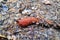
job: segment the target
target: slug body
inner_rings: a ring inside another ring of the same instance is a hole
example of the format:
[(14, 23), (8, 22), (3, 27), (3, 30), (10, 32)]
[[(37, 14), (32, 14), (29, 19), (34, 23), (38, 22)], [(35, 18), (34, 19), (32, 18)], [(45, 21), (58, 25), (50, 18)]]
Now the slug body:
[(22, 18), (24, 19), (17, 20), (17, 24), (20, 26), (24, 26), (23, 27), (30, 25), (30, 24), (38, 22), (38, 19), (34, 17), (28, 17), (26, 18)]

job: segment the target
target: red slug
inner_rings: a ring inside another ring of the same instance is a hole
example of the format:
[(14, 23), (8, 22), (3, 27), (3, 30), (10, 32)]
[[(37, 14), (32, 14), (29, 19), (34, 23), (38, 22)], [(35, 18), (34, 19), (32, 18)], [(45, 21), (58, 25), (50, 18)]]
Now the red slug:
[(33, 23), (35, 23), (39, 21), (38, 18), (32, 17), (28, 17), (21, 19), (17, 20), (17, 24), (22, 27), (25, 27)]

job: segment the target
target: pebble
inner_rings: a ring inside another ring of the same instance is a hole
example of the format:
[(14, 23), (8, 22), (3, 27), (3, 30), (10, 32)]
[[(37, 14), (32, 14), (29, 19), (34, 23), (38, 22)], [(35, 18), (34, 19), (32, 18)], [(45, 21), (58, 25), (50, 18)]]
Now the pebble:
[(1, 3), (3, 0), (0, 0)]
[(17, 8), (19, 8), (21, 3), (23, 2), (19, 1), (17, 3)]
[(2, 11), (1, 14), (3, 15), (8, 14), (6, 12)]
[(47, 5), (51, 5), (51, 2), (48, 0), (44, 0), (43, 3)]
[(0, 14), (0, 21), (2, 18), (2, 14)]
[(21, 12), (23, 13), (21, 14), (26, 14), (27, 15), (31, 14), (32, 10), (25, 10)]
[(12, 2), (13, 3), (17, 1), (18, 0), (9, 0), (6, 2)]
[(7, 5), (3, 4), (2, 7), (3, 11), (8, 11), (8, 9)]
[(0, 25), (3, 25), (4, 20), (1, 20), (0, 23)]
[(10, 8), (9, 11), (12, 12), (16, 12), (15, 8)]
[(12, 39), (15, 40), (16, 40), (16, 36), (14, 35), (12, 35)]
[(32, 7), (32, 10), (36, 10), (38, 8), (36, 7)]
[(10, 35), (7, 36), (8, 40), (11, 40), (12, 39)]

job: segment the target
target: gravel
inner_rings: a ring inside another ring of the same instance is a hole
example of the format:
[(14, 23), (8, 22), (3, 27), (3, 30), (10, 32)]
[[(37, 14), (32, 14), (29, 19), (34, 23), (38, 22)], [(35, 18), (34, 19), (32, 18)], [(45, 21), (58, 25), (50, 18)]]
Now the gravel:
[[(59, 40), (60, 38), (60, 31), (59, 30), (60, 26), (56, 26), (59, 25), (60, 25), (60, 21), (59, 23), (60, 19), (60, 0), (36, 0), (38, 1), (34, 0), (9, 0), (11, 1), (7, 0), (6, 2), (7, 3), (5, 3), (1, 0), (0, 3), (5, 5), (1, 6), (3, 7), (0, 7), (1, 11), (0, 9), (0, 32), (1, 30), (0, 34), (5, 36), (8, 37), (9, 40), (11, 39), (12, 40), (12, 39), (15, 40)], [(41, 15), (43, 19), (41, 19), (41, 22), (40, 20), (38, 24), (34, 24), (30, 25), (26, 28), (22, 28), (18, 26), (15, 20), (20, 19), (18, 18), (28, 17), (30, 16), (37, 17), (40, 19)], [(50, 20), (54, 22), (53, 26), (51, 26), (43, 20), (47, 19)]]

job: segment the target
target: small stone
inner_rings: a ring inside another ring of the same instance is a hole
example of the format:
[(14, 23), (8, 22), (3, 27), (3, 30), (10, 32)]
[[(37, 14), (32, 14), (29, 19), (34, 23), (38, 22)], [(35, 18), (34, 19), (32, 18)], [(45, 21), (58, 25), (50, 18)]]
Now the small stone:
[(9, 21), (8, 19), (8, 23), (12, 24), (13, 20), (10, 19)]
[(32, 10), (36, 10), (38, 8), (36, 7), (32, 7)]
[(12, 39), (13, 38), (9, 35), (7, 36), (8, 40)]
[(3, 24), (7, 24), (7, 20), (5, 20)]
[(2, 14), (0, 14), (0, 19), (2, 19)]
[(12, 35), (12, 39), (15, 40), (16, 40), (16, 36), (14, 35)]
[(9, 11), (12, 12), (16, 12), (15, 8), (10, 8)]
[(42, 11), (40, 11), (40, 14), (42, 15), (46, 14)]
[(2, 5), (3, 11), (8, 11), (8, 7), (4, 4)]
[(47, 5), (51, 5), (51, 2), (47, 0), (44, 0), (43, 3)]
[(38, 25), (40, 23), (37, 22), (36, 24)]
[(2, 3), (0, 3), (0, 8), (2, 8)]
[(12, 2), (13, 3), (17, 1), (18, 0), (9, 0), (6, 2)]
[(3, 15), (7, 14), (7, 13), (2, 11), (1, 14)]
[(1, 3), (3, 0), (0, 0)]
[(8, 0), (4, 0), (2, 1), (6, 1)]
[(22, 4), (21, 0), (20, 2), (19, 0), (17, 3), (17, 8), (21, 7), (20, 6), (20, 4)]
[(21, 12), (23, 13), (21, 14), (31, 14), (32, 10), (25, 10)]
[(53, 20), (56, 20), (57, 18), (57, 16), (52, 17)]
[(41, 34), (45, 37), (47, 37), (49, 36), (45, 33)]
[(1, 20), (0, 23), (0, 25), (3, 25), (4, 21), (5, 20)]

